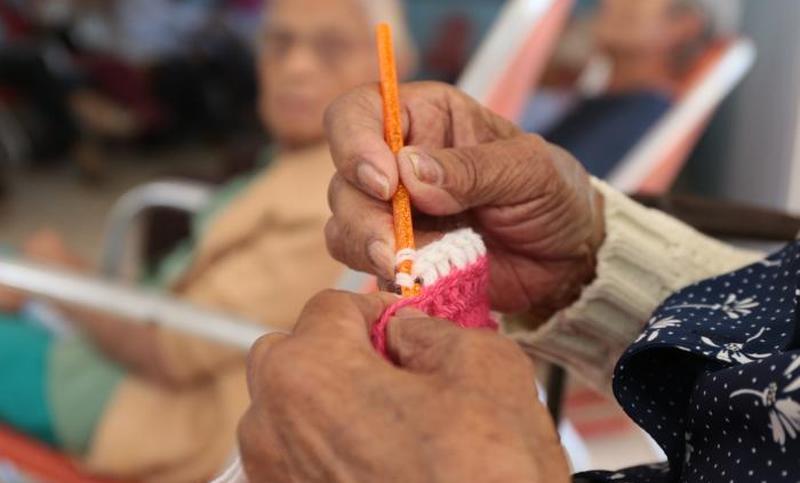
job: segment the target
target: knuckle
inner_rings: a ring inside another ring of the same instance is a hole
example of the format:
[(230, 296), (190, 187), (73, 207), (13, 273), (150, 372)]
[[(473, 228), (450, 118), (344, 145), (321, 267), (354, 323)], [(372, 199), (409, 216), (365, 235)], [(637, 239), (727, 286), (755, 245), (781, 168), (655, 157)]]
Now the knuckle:
[(544, 137), (538, 134), (532, 133), (523, 133), (516, 137), (519, 142), (527, 145), (535, 149), (541, 149), (548, 144)]
[(529, 166), (534, 163), (539, 163), (547, 156), (548, 148), (547, 150), (548, 143), (540, 135), (534, 134), (524, 134), (514, 138), (511, 142), (511, 147), (514, 153), (515, 161), (524, 166)]
[(301, 317), (305, 317), (317, 314), (325, 314), (330, 312), (344, 303), (349, 297), (347, 293), (333, 289), (326, 289), (313, 296), (306, 304), (302, 312)]

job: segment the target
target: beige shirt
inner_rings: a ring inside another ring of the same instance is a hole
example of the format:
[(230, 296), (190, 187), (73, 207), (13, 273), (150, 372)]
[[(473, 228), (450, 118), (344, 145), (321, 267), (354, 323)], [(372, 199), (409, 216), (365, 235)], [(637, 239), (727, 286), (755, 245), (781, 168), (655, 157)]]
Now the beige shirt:
[(695, 282), (738, 269), (762, 258), (764, 254), (736, 248), (704, 235), (676, 219), (657, 210), (645, 208), (596, 178), (592, 183), (605, 197), (606, 238), (599, 251), (596, 277), (574, 304), (558, 313), (542, 327), (527, 327), (519, 321), (505, 325), (504, 330), (532, 355), (558, 363), (570, 369), (597, 388), (610, 393), (611, 379), (616, 362), (641, 332), (653, 312), (669, 295)]
[[(327, 255), (323, 230), (328, 218), (327, 189), (334, 170), (326, 145), (281, 156), (213, 221), (204, 239), (200, 241), (196, 258), (187, 275), (176, 286), (176, 293), (195, 304), (232, 313), (274, 328), (290, 329), (306, 301), (321, 290), (333, 287), (345, 269)], [(183, 382), (179, 388), (166, 388), (136, 377), (127, 378), (116, 392), (98, 428), (87, 462), (91, 470), (117, 476), (122, 475), (146, 481), (175, 483), (203, 481), (220, 469), (235, 444), (235, 428), (249, 401), (246, 388), (244, 353), (171, 331), (159, 329), (160, 354), (173, 378)]]

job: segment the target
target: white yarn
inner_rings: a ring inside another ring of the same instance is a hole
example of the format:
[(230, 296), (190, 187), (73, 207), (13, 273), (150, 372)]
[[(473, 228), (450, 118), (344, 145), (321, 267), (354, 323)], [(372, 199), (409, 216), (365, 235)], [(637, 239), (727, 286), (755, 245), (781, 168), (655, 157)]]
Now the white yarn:
[(398, 266), (407, 261), (411, 261), (413, 262), (416, 258), (416, 251), (412, 249), (407, 248), (401, 250), (396, 253), (396, 265)]
[(399, 272), (396, 274), (395, 283), (400, 287), (409, 288), (413, 288), (416, 282), (416, 278), (412, 275), (405, 273)]
[(412, 280), (418, 279), (422, 281), (423, 286), (429, 286), (435, 283), (440, 278), (448, 275), (455, 269), (461, 269), (465, 268), (482, 256), (486, 254), (486, 248), (481, 237), (471, 229), (465, 228), (447, 234), (441, 239), (417, 251), (416, 258), (411, 276)]

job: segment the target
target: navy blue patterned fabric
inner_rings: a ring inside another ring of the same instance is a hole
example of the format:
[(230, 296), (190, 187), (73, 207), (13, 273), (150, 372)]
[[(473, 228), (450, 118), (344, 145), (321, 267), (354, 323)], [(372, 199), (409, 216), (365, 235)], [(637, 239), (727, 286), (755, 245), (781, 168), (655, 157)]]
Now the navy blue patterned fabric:
[(618, 361), (613, 382), (614, 393), (627, 414), (655, 439), (668, 457), (668, 463), (611, 472), (594, 472), (576, 476), (574, 481), (623, 483), (670, 482), (800, 482), (800, 346), (796, 329), (799, 320), (800, 241), (765, 260), (737, 271), (689, 286), (668, 298), (654, 314), (643, 333)]

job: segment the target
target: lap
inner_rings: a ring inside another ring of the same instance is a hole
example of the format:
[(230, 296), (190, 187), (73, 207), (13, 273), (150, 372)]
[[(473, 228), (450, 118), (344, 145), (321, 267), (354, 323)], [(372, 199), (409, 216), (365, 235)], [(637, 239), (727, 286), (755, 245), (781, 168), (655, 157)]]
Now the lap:
[(48, 357), (54, 341), (46, 331), (31, 325), (22, 316), (0, 313), (0, 421), (48, 443), (55, 443), (52, 421), (47, 398), (47, 377)]

